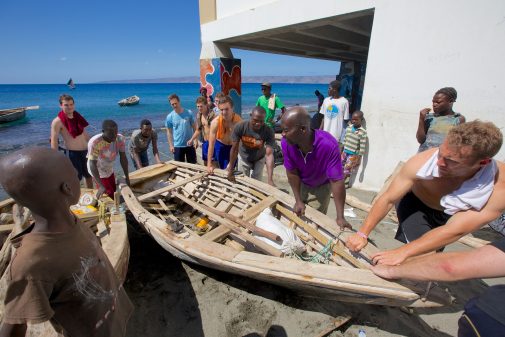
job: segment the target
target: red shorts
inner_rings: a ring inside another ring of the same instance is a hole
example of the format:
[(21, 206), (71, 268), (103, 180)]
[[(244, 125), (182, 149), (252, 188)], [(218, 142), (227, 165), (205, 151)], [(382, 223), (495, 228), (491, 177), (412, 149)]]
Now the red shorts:
[[(106, 194), (113, 199), (114, 199), (114, 193), (116, 190), (116, 184), (114, 172), (112, 175), (106, 178), (100, 178), (101, 182), (105, 188), (105, 194)], [(99, 187), (97, 183), (97, 188)]]

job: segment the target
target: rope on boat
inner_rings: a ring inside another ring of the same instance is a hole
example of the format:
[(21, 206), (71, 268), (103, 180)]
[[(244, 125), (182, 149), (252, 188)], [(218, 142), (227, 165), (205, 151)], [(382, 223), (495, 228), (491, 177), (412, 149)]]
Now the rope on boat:
[(314, 263), (325, 264), (329, 264), (333, 249), (334, 244), (333, 240), (329, 240), (327, 244), (319, 251), (314, 255), (312, 256), (304, 256), (300, 254), (294, 253), (293, 254), (297, 259), (308, 262)]

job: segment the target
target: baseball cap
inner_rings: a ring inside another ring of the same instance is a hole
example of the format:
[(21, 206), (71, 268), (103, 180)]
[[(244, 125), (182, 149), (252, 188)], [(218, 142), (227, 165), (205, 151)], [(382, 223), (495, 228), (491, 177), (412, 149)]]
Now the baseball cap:
[(272, 86), (270, 82), (264, 82), (260, 85), (262, 86), (269, 87), (271, 88)]

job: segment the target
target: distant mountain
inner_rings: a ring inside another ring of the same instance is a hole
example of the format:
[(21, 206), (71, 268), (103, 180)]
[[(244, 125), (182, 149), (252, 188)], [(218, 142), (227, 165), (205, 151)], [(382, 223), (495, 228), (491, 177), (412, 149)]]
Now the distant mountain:
[[(335, 79), (335, 75), (326, 75), (322, 76), (246, 76), (242, 77), (242, 83), (260, 83), (264, 82), (281, 83), (293, 83), (326, 84)], [(199, 77), (195, 76), (188, 76), (184, 77), (175, 77), (152, 79), (143, 79), (121, 80), (113, 80), (97, 82), (106, 84), (117, 83), (199, 83)]]

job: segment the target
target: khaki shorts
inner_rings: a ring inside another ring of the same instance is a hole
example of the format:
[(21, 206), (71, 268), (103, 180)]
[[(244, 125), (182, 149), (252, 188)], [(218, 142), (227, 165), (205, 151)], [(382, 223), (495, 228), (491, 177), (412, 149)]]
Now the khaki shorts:
[(259, 160), (255, 162), (251, 162), (245, 161), (239, 156), (239, 160), (238, 167), (239, 171), (243, 172), (245, 176), (250, 177), (257, 180), (262, 181), (263, 175), (263, 171), (265, 166), (266, 158), (264, 157)]
[(317, 187), (310, 187), (302, 183), (301, 184), (301, 197), (303, 202), (309, 206), (316, 209), (322, 213), (326, 214), (330, 201), (331, 193), (330, 183), (325, 184)]

